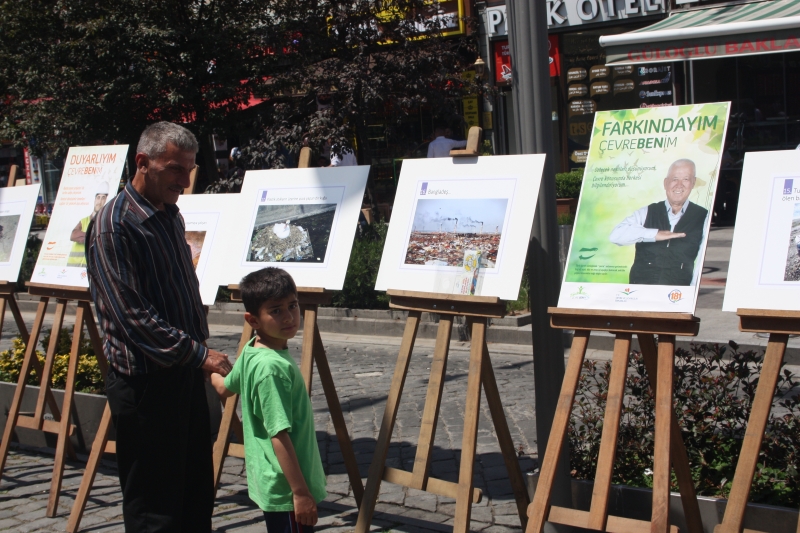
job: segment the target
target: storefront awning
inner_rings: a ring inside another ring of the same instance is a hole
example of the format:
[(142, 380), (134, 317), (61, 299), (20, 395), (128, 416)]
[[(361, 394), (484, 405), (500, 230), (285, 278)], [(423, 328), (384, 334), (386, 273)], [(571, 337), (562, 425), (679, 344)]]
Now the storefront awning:
[(784, 52), (800, 50), (800, 0), (770, 0), (738, 5), (679, 12), (651, 26), (627, 33), (600, 37), (600, 44), (606, 48), (606, 64), (617, 65), (651, 63), (715, 58)]

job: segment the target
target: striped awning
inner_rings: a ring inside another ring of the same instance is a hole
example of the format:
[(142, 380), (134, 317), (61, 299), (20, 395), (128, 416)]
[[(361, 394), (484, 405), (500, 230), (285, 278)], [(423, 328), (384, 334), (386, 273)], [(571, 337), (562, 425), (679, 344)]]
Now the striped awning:
[(678, 61), (785, 52), (800, 50), (800, 0), (765, 0), (751, 3), (678, 12), (659, 22), (645, 28), (623, 34), (600, 37), (600, 44), (606, 48), (606, 64), (621, 65)]

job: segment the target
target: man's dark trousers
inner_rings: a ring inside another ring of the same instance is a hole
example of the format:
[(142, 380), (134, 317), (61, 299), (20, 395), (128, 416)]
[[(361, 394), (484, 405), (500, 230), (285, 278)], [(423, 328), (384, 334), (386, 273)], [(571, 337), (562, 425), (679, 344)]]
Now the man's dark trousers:
[(107, 396), (116, 430), (117, 457), (120, 481), (123, 492), (123, 511), (126, 533), (210, 533), (214, 499), (212, 449), (208, 408), (202, 370), (178, 366), (158, 370), (151, 374), (129, 377), (110, 369), (107, 384)]

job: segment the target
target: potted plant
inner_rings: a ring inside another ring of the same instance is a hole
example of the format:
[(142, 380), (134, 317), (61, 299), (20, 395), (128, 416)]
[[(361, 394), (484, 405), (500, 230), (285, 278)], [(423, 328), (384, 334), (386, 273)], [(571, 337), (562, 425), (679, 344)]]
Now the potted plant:
[(557, 206), (557, 215), (568, 214), (574, 215), (576, 213), (578, 200), (580, 193), (584, 170), (582, 167), (565, 173), (558, 173), (555, 175)]

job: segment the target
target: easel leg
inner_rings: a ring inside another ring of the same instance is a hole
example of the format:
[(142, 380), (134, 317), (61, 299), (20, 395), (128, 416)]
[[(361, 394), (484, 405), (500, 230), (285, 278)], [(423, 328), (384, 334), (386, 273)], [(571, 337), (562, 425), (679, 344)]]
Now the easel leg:
[[(44, 408), (46, 393), (50, 390), (50, 386), (53, 366), (58, 344), (58, 338), (62, 327), (67, 304), (67, 300), (57, 299), (56, 309), (44, 366), (41, 377), (40, 386), (34, 417), (39, 425), (38, 429), (41, 430), (44, 418)], [(53, 416), (55, 420), (60, 420), (60, 413), (52, 412)], [(35, 345), (33, 348), (35, 358)]]
[(473, 483), (473, 476), (480, 409), (481, 383), (485, 339), (486, 319), (469, 318), (471, 333), (471, 347), (466, 402), (458, 487), (454, 520), (454, 533), (466, 533), (469, 529), (471, 514)]
[(500, 397), (487, 345), (484, 341), (484, 352), (482, 366), (482, 379), (483, 387), (489, 407), (501, 451), (508, 473), (518, 510), (522, 527), (525, 528), (527, 524), (527, 509), (530, 502), (523, 476)]
[(550, 510), (550, 499), (559, 458), (565, 439), (574, 400), (577, 389), (590, 334), (589, 330), (576, 330), (571, 349), (547, 447), (541, 467), (538, 485), (533, 501), (528, 509), (529, 520), (525, 533), (541, 533)]
[(623, 405), (624, 394), (631, 340), (632, 335), (628, 333), (617, 333), (612, 359), (611, 371), (607, 396), (607, 403), (603, 423), (602, 433), (588, 524), (588, 528), (600, 531), (605, 531), (608, 518), (608, 502), (618, 439), (621, 413)]
[(8, 301), (9, 308), (11, 309), (13, 317), (22, 339), (27, 345), (29, 338), (28, 330), (21, 313), (18, 305), (12, 294)]
[[(689, 533), (703, 533), (703, 526), (697, 498), (689, 464), (687, 451), (681, 434), (681, 430), (673, 406), (671, 426), (671, 447), (672, 465), (675, 472), (681, 496), (682, 505)], [(651, 386), (654, 392), (657, 390), (658, 376), (657, 351), (653, 334), (637, 334), (644, 362)]]
[[(65, 389), (60, 424), (56, 449), (54, 470), (50, 490), (50, 494), (46, 513), (48, 517), (55, 517), (57, 513), (59, 497), (62, 483), (66, 450), (69, 439), (71, 416), (75, 382), (80, 354), (80, 343), (83, 326), (84, 315), (88, 309), (91, 314), (91, 310), (86, 302), (79, 302), (76, 314)], [(51, 346), (53, 343), (52, 339), (57, 338), (59, 329), (54, 328), (51, 338)]]
[(108, 404), (106, 404), (89, 457), (81, 483), (69, 517), (66, 529), (67, 533), (77, 533), (85, 508), (102, 456), (105, 451), (111, 424), (111, 413)]
[(364, 490), (357, 462), (352, 447), (347, 428), (338, 397), (328, 361), (323, 346), (318, 328), (314, 327), (314, 334), (315, 341), (313, 354), (322, 387), (326, 397), (327, 403), (350, 482), (357, 507), (360, 507), (363, 496)]
[(770, 410), (789, 335), (772, 333), (769, 340), (753, 404), (735, 473), (731, 490), (722, 523), (715, 528), (715, 533), (739, 533), (742, 527), (747, 503)]
[(408, 369), (421, 315), (421, 311), (409, 311), (399, 353), (395, 368), (375, 450), (368, 474), (368, 478), (359, 512), (355, 533), (367, 533), (370, 527), (383, 477), (383, 472), (391, 438)]
[(309, 305), (304, 312), (304, 332), (301, 351), (301, 361), (300, 368), (309, 396), (311, 395), (312, 380), (313, 374), (313, 353), (315, 341), (315, 337), (314, 333), (317, 328), (316, 322), (317, 312), (317, 305)]
[(442, 315), (440, 319), (437, 334), (423, 414), (411, 482), (411, 487), (420, 490), (426, 490), (429, 475), (430, 465), (443, 392), (452, 327), (453, 319), (451, 315)]
[(26, 346), (26, 349), (16, 389), (7, 418), (2, 441), (0, 444), (0, 477), (2, 475), (10, 446), (12, 436), (18, 420), (22, 399), (26, 385), (27, 378), (34, 364), (36, 357), (35, 345), (38, 341), (38, 336), (42, 326), (46, 312), (48, 300), (46, 298), (42, 298), (39, 303), (36, 316), (30, 338)]
[(673, 374), (675, 339), (675, 335), (659, 335), (657, 371), (658, 377), (656, 392), (654, 448), (653, 500), (651, 526), (651, 533), (667, 533), (669, 529), (670, 466), (671, 425), (674, 414), (673, 401)]

